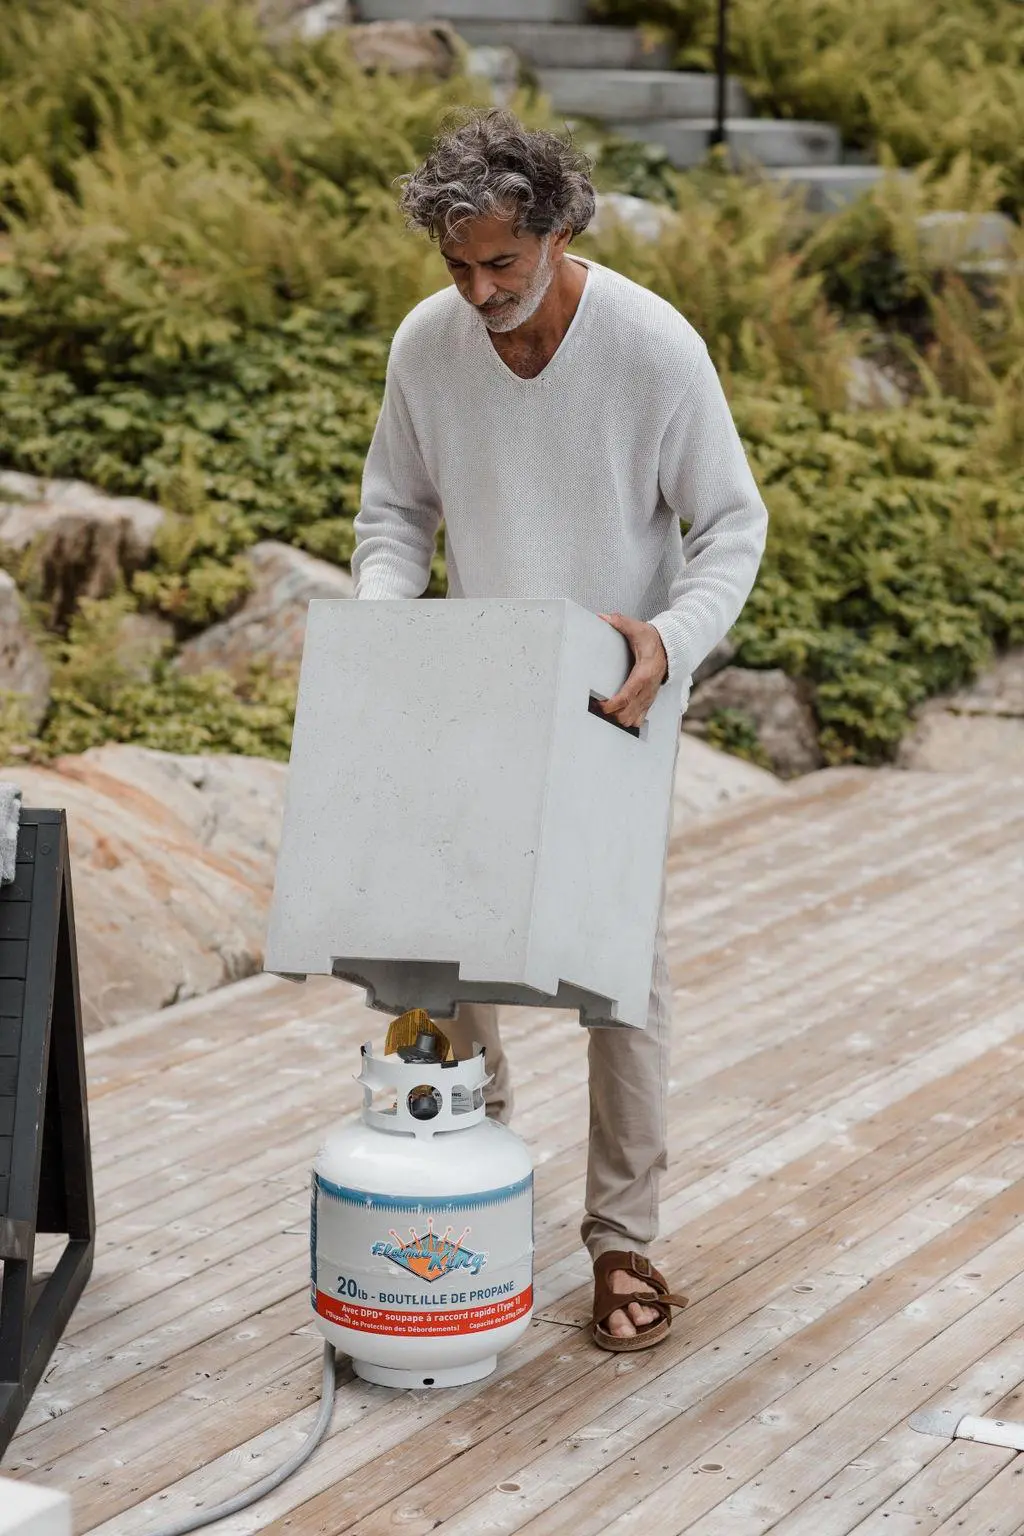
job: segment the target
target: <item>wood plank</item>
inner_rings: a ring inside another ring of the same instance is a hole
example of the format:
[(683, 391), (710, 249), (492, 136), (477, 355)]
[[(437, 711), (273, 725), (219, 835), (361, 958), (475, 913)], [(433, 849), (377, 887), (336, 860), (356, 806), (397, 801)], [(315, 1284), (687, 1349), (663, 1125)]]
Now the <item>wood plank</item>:
[[(98, 1436), (108, 1434), (200, 1380), (217, 1381), (221, 1371), (244, 1354), (286, 1337), (298, 1338), (309, 1317), (301, 1295), (294, 1293), (187, 1349), (167, 1361), (145, 1367), (103, 1394), (100, 1405), (91, 1397), (76, 1401), (53, 1417), (45, 1416), (31, 1428), (22, 1429), (8, 1453), (11, 1472), (28, 1471), (53, 1462)], [(295, 1344), (295, 1360), (304, 1359), (309, 1352), (309, 1345)]]
[[(765, 1414), (710, 1449), (711, 1458), (735, 1469), (734, 1481), (746, 1475), (744, 1484), (721, 1497), (703, 1492), (708, 1485), (680, 1487), (685, 1474), (675, 1474), (671, 1532), (687, 1530), (694, 1536), (731, 1536), (769, 1530), (852, 1456), (859, 1455), (884, 1431), (908, 1416), (949, 1370), (960, 1370), (1005, 1338), (1024, 1299), (1024, 1276), (1010, 1273), (1003, 1261), (1014, 1247), (1012, 1238), (1000, 1240), (973, 1261), (988, 1270), (984, 1283), (997, 1287), (992, 1295), (970, 1287), (964, 1271), (957, 1278), (957, 1289), (924, 1296), (911, 1310), (881, 1326), (823, 1372), (815, 1372), (767, 1411), (780, 1415), (777, 1423), (766, 1424)], [(615, 1536), (628, 1527), (621, 1520), (606, 1527)], [(765, 1467), (763, 1460), (782, 1444), (786, 1448)], [(908, 1346), (917, 1340), (920, 1346), (908, 1354)], [(660, 1490), (659, 1507), (664, 1507), (664, 1490)]]
[[(923, 1536), (982, 1486), (1014, 1452), (1002, 1452), (994, 1463), (958, 1454), (970, 1445), (914, 1431), (907, 1424), (883, 1436), (860, 1457), (823, 1486), (809, 1503), (786, 1520), (787, 1536), (842, 1536), (873, 1524), (877, 1536), (884, 1530), (898, 1529), (913, 1515)], [(1024, 1394), (1024, 1340), (1014, 1337), (981, 1359), (920, 1406), (1000, 1418), (1013, 1416)]]
[[(135, 1245), (126, 1239), (125, 1234), (127, 1230), (124, 1223), (116, 1219), (112, 1222), (109, 1218), (104, 1225), (108, 1241), (117, 1245), (119, 1251), (126, 1255), (127, 1265), (136, 1263), (131, 1251)], [(167, 1214), (162, 1205), (158, 1203), (151, 1205), (154, 1221), (159, 1223), (159, 1229), (164, 1230), (167, 1225)], [(746, 1106), (737, 1106), (740, 1116), (746, 1113)], [(801, 1060), (808, 1061), (807, 1053), (801, 1053)], [(525, 1127), (520, 1123), (521, 1129)]]
[(932, 1536), (948, 1516), (955, 1513), (1004, 1467), (1016, 1458), (1012, 1451), (960, 1441), (950, 1443), (938, 1441), (941, 1450), (919, 1471), (915, 1471), (913, 1460), (907, 1463), (899, 1490), (863, 1519), (844, 1528), (858, 1536), (899, 1536), (902, 1532), (917, 1536)]
[[(98, 1325), (97, 1346), (108, 1352), (112, 1345), (127, 1345), (130, 1340), (218, 1295), (225, 1290), (237, 1286), (240, 1274), (248, 1273), (252, 1267), (244, 1258), (179, 1285), (166, 1288), (153, 1301), (125, 1309), (113, 1324)], [(992, 1075), (988, 1095), (981, 1091), (979, 1075), (975, 1073), (955, 1084), (957, 1095), (971, 1099), (972, 1127), (981, 1122), (985, 1109), (1012, 1096), (1012, 1085), (1005, 1079), (1005, 1061), (1001, 1058), (991, 1064)], [(79, 1370), (92, 1369), (92, 1356), (87, 1351), (91, 1331), (87, 1328), (75, 1338), (79, 1348)], [(984, 1155), (985, 1140), (971, 1129), (951, 1138), (956, 1144), (971, 1136), (973, 1151), (977, 1157)], [(950, 1139), (950, 1127), (939, 1123), (932, 1132), (936, 1145), (941, 1146)], [(873, 1162), (859, 1176), (860, 1185), (871, 1185), (876, 1179)], [(833, 1196), (841, 1205), (849, 1199), (850, 1184), (839, 1184)], [(881, 1161), (899, 1166), (899, 1153), (890, 1146), (884, 1153)], [(801, 1203), (815, 1210), (819, 1203), (812, 1186)], [(718, 1255), (719, 1273), (726, 1273), (736, 1262)], [(749, 1238), (738, 1247), (741, 1260), (749, 1255), (751, 1246)], [(915, 1131), (907, 1145), (910, 1153), (916, 1150), (919, 1137)], [(779, 1224), (773, 1215), (769, 1224), (779, 1238)], [(991, 1132), (998, 1137), (1005, 1134), (1000, 1123)], [(844, 1149), (843, 1161), (850, 1161), (851, 1154)], [(298, 1253), (302, 1240), (301, 1236), (293, 1245)], [(551, 1319), (572, 1322), (571, 1316)], [(869, 1159), (878, 1160), (877, 1154), (869, 1154)], [(881, 1146), (889, 1139), (883, 1136)]]
[[(1007, 1067), (1009, 1043), (1024, 1025), (1024, 1008), (1019, 1008), (972, 1031), (944, 1043), (930, 1062), (925, 1058), (900, 1075), (900, 1087), (909, 1091), (879, 1094), (875, 1087), (862, 1103), (853, 1094), (832, 1123), (833, 1137), (827, 1150), (801, 1130), (785, 1138), (782, 1147), (762, 1156), (757, 1166), (706, 1182), (699, 1204), (691, 1199), (687, 1222), (670, 1197), (665, 1218), (672, 1234), (658, 1251), (668, 1266), (685, 1265), (686, 1285), (692, 1289), (701, 1285), (696, 1255), (703, 1252), (705, 1229), (735, 1214), (733, 1262), (742, 1265), (751, 1245), (742, 1235), (751, 1224), (750, 1210), (776, 1228), (788, 1221), (796, 1229), (813, 1213), (817, 1223), (840, 1219), (862, 1191), (874, 1189), (881, 1178), (890, 1188), (900, 1181), (925, 1147), (945, 1145), (949, 1126), (943, 1118), (955, 1103), (970, 1119), (978, 1107), (970, 1102), (978, 1086), (988, 1081), (996, 1103), (1001, 1093), (991, 1080)], [(552, 1320), (581, 1323), (590, 1299), (583, 1294), (568, 1298), (564, 1307)], [(812, 1168), (826, 1181), (827, 1199), (822, 1200), (809, 1176)], [(994, 1039), (993, 1051), (972, 1056), (982, 1038)], [(778, 1176), (788, 1163), (788, 1183), (777, 1192)], [(951, 1140), (966, 1151), (965, 1132)], [(794, 1184), (804, 1192), (791, 1199), (789, 1186)], [(1024, 1046), (1024, 1040), (1017, 1040), (1012, 1060)], [(851, 1106), (859, 1108), (862, 1117), (854, 1122)], [(873, 1104), (880, 1100), (884, 1107), (871, 1114)]]
[[(251, 1361), (242, 1362), (222, 1376), (207, 1407), (197, 1409), (177, 1398), (133, 1420), (115, 1448), (98, 1447), (94, 1441), (45, 1470), (50, 1484), (70, 1488), (77, 1473), (87, 1487), (76, 1499), (76, 1515), (86, 1531), (124, 1510), (142, 1505), (167, 1488), (172, 1469), (204, 1467), (222, 1457), (246, 1465), (240, 1487), (253, 1481), (252, 1461), (238, 1456), (240, 1424), (248, 1427), (244, 1442), (259, 1436), (261, 1430), (292, 1418), (317, 1399), (320, 1383), (320, 1352), (316, 1340), (311, 1353), (307, 1337), (302, 1362), (280, 1374), (278, 1359), (265, 1362), (269, 1375)], [(409, 1394), (397, 1394), (356, 1381), (346, 1368), (331, 1431), (350, 1451), (364, 1432), (368, 1417), (373, 1413), (376, 1442), (399, 1446), (409, 1436)], [(561, 1329), (537, 1322), (523, 1343), (526, 1359), (549, 1352)], [(116, 1486), (98, 1487), (96, 1475), (128, 1465), (131, 1479), (120, 1477)], [(218, 1476), (214, 1484), (218, 1500), (235, 1491)], [(512, 1365), (505, 1360), (491, 1382), (494, 1389)], [(266, 1416), (266, 1399), (276, 1397), (276, 1415)], [(287, 1359), (290, 1341), (284, 1341), (279, 1360)], [(444, 1394), (449, 1413), (456, 1394)], [(266, 1455), (267, 1470), (280, 1457)], [(309, 1414), (303, 1414), (303, 1429), (308, 1428)], [(288, 1424), (289, 1440), (295, 1425)]]
[[(759, 820), (756, 838), (731, 841), (701, 860), (689, 845), (676, 845), (669, 854), (667, 891), (677, 910), (676, 895), (683, 889), (702, 918), (721, 908), (727, 932), (732, 925), (725, 909), (729, 892), (743, 905), (759, 905), (769, 890), (777, 895), (783, 913), (826, 891), (844, 892), (850, 883), (870, 882), (885, 872), (916, 878), (907, 857), (914, 846), (930, 861), (943, 857), (942, 840), (934, 835), (941, 825), (943, 836), (957, 841), (975, 830), (987, 831), (994, 805), (982, 808), (970, 824), (963, 816), (963, 805), (937, 799), (901, 813), (898, 826), (894, 822), (894, 807), (883, 800), (869, 797), (855, 805), (847, 805), (839, 815), (807, 816), (781, 833), (771, 820)], [(1020, 816), (1020, 807), (1000, 802), (1003, 818)], [(763, 919), (773, 922), (776, 912), (768, 911)], [(802, 887), (796, 876), (802, 871), (807, 883)]]
[[(419, 1536), (466, 1503), (488, 1481), (486, 1468), (495, 1464), (494, 1438), (499, 1427), (493, 1424), (471, 1449), (462, 1449), (454, 1465), (438, 1459), (445, 1451), (435, 1443), (433, 1461), (424, 1453), (420, 1470), (426, 1474), (413, 1480), (408, 1456), (402, 1466), (372, 1464), (373, 1478), (360, 1479), (359, 1489), (330, 1489), (295, 1514), (303, 1530), (339, 1532), (358, 1524), (359, 1532), (371, 1536), (400, 1524)], [(525, 1449), (537, 1450), (556, 1423), (561, 1433), (574, 1432), (623, 1395), (623, 1378), (615, 1372), (614, 1356), (601, 1373), (602, 1381), (578, 1380), (544, 1403), (544, 1411), (519, 1414), (503, 1427), (498, 1449), (503, 1467), (508, 1466), (510, 1453), (515, 1453), (519, 1465)], [(626, 1389), (650, 1399), (663, 1372), (657, 1363), (635, 1361), (635, 1371), (626, 1377)], [(999, 1275), (1013, 1277), (1007, 1284), (1022, 1285), (1013, 1268), (1022, 1238), (1013, 1230), (1001, 1239)], [(671, 1524), (676, 1503), (659, 1509), (656, 1520), (644, 1522), (644, 1529), (668, 1532), (687, 1528), (681, 1523)], [(976, 1313), (972, 1297), (950, 1287), (948, 1314)], [(631, 1503), (636, 1494), (636, 1468), (627, 1455), (622, 1474)], [(607, 1522), (592, 1529), (616, 1530), (618, 1526), (607, 1523), (608, 1503), (602, 1495), (593, 1507), (598, 1519)], [(672, 1461), (678, 1464), (679, 1433), (674, 1424)], [(574, 1509), (571, 1523), (551, 1528), (579, 1530)], [(716, 1405), (713, 1397), (702, 1405), (707, 1413)], [(381, 1492), (392, 1491), (387, 1503), (380, 1503)], [(449, 1435), (456, 1426), (450, 1418), (446, 1426)], [(648, 1439), (648, 1449), (659, 1438), (656, 1434)], [(588, 1490), (605, 1480), (598, 1478), (588, 1485)]]
[[(977, 1079), (969, 1076), (958, 1082), (959, 1091), (963, 1094), (975, 1096), (975, 1110), (980, 1102), (976, 1097), (977, 1087)], [(186, 1296), (189, 1307), (195, 1305), (198, 1298), (193, 1294), (189, 1294), (187, 1289), (182, 1293)], [(1005, 1061), (1001, 1060), (993, 1066), (993, 1072), (997, 1074), (1000, 1067), (1005, 1068)], [(235, 1276), (229, 1272), (226, 1283), (234, 1286), (237, 1282)], [(122, 1332), (123, 1342), (128, 1343), (128, 1335), (135, 1330), (127, 1329)], [(83, 1361), (83, 1368), (91, 1368), (92, 1364), (91, 1357)], [(996, 1082), (1002, 1083), (1002, 1078), (1000, 1073), (996, 1078)], [(149, 1326), (151, 1319), (145, 1318), (145, 1325)], [(178, 1298), (174, 1298), (176, 1306), (180, 1305)], [(839, 1197), (845, 1199), (845, 1193)], [(938, 1108), (942, 1105), (932, 1106)]]
[[(750, 925), (744, 938), (712, 950), (708, 944), (699, 951), (684, 954), (681, 938), (669, 930), (670, 957), (683, 997), (691, 996), (699, 1007), (709, 1010), (719, 1004), (718, 1013), (727, 1019), (729, 1002), (733, 1006), (753, 988), (759, 998), (775, 996), (788, 980), (792, 993), (793, 968), (800, 979), (816, 973), (827, 977), (835, 965), (846, 966), (858, 955), (863, 962), (858, 980), (863, 987), (877, 990), (879, 970), (895, 965), (908, 951), (906, 945), (891, 948), (901, 936), (917, 933), (913, 956), (942, 958), (946, 951), (940, 935), (947, 929), (952, 943), (962, 922), (976, 922), (984, 910), (965, 909), (946, 883), (934, 883), (889, 897), (883, 902), (864, 903), (834, 916), (817, 913), (815, 944), (807, 944), (802, 920), (793, 934), (765, 933), (763, 925)], [(997, 916), (1020, 917), (1019, 874), (1004, 868), (994, 854), (986, 864), (993, 883), (1007, 898)], [(925, 921), (930, 910), (943, 929)]]
[(998, 1471), (989, 1482), (936, 1528), (935, 1536), (1019, 1536), (1024, 1524), (1024, 1457), (1018, 1454)]
[[(664, 1187), (665, 1195), (663, 1206), (663, 1217), (667, 1225), (675, 1220), (672, 1204), (680, 1162), (678, 1148), (674, 1149), (672, 1166)], [(749, 1135), (751, 1128), (761, 1119), (765, 1117), (772, 1118), (772, 1110), (758, 1111), (748, 1105), (742, 1118), (743, 1133)], [(583, 1164), (582, 1157), (578, 1151), (575, 1155), (579, 1162), (562, 1160), (560, 1172), (567, 1183), (570, 1178), (582, 1174)], [(833, 1132), (837, 1129), (836, 1116), (836, 1109), (848, 1109), (845, 1104), (831, 1106), (828, 1114), (818, 1115), (817, 1126), (828, 1125)], [(888, 1074), (888, 1084), (886, 1097), (898, 1098), (901, 1088), (897, 1074)], [(947, 1008), (942, 1008), (941, 1015), (947, 1026), (962, 1022), (957, 1014)], [(871, 1103), (871, 1089), (866, 1085), (864, 1091), (859, 1094), (861, 1102)], [(1001, 996), (999, 990), (985, 1000), (997, 1006)], [(805, 1127), (803, 1134), (811, 1141), (814, 1142), (813, 1127)], [(1012, 1021), (1007, 1025), (1003, 1026), (1011, 1036), (1016, 1030)], [(1011, 996), (1015, 995), (1012, 985), (1003, 990), (1003, 995)], [(904, 1026), (909, 1033), (909, 1015), (905, 1009)], [(757, 1135), (749, 1144), (759, 1144), (763, 1137)], [(904, 1077), (909, 1070), (912, 1076), (915, 1068), (911, 1065), (904, 1070)], [(734, 1145), (731, 1150), (734, 1158), (740, 1147)], [(941, 1075), (945, 1067), (937, 1065), (937, 1075)], [(930, 1053), (924, 1052), (923, 1059), (931, 1061)], [(678, 1118), (673, 1103), (673, 1119)], [(913, 1042), (920, 1051), (920, 1041)], [(794, 1133), (798, 1138), (801, 1133), (798, 1128)], [(955, 1050), (960, 1048), (954, 1045)]]
[[(301, 986), (261, 976), (219, 989), (213, 994), (191, 999), (146, 1018), (87, 1037), (86, 1050), (91, 1096), (97, 1101), (109, 1094), (129, 1092), (135, 1084), (166, 1068), (169, 1049), (176, 1063), (209, 1054), (242, 1037), (251, 1037), (263, 1027), (273, 1029), (281, 1017), (303, 1012), (298, 999), (330, 984), (319, 979)], [(130, 1031), (128, 1042), (120, 1044), (123, 1030)], [(210, 1004), (217, 1003), (216, 1014)]]

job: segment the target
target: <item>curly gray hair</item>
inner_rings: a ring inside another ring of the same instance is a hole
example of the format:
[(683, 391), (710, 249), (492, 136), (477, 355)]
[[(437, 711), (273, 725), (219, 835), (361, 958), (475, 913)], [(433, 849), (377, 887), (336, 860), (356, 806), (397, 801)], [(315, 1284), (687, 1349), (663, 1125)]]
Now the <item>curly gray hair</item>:
[(400, 204), (411, 227), (428, 230), (432, 239), (457, 238), (460, 226), (474, 217), (511, 216), (516, 235), (524, 232), (544, 236), (571, 227), (573, 237), (583, 232), (594, 216), (595, 198), (588, 160), (573, 147), (571, 141), (543, 131), (528, 130), (511, 112), (496, 110), (474, 113), (467, 120), (439, 134), (425, 162), (404, 178)]

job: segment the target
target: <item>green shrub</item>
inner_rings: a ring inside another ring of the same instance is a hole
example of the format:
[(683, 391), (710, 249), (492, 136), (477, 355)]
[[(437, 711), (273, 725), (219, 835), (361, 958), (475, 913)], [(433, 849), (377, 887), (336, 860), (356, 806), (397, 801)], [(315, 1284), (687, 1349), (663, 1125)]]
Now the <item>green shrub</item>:
[(441, 116), (478, 98), (463, 76), (444, 83), (367, 75), (354, 64), (343, 35), (271, 49), (242, 0), (162, 0), (138, 6), (118, 0), (48, 0), (40, 9), (21, 0), (0, 16), (0, 223), (9, 233), (0, 246), (0, 324), (22, 350), (76, 375), (103, 375), (138, 358), (173, 364), (239, 339), (244, 329), (284, 322), (296, 307), (311, 306), (368, 324), (392, 328), (409, 304), (446, 280), (425, 243), (406, 239), (392, 194), (394, 179), (425, 152)]
[(725, 708), (709, 714), (703, 736), (711, 746), (739, 757), (760, 767), (771, 770), (773, 766), (770, 758), (760, 742), (755, 720), (743, 709)]
[(0, 691), (0, 765), (11, 763), (17, 757), (29, 755), (32, 749), (33, 732), (30, 725), (25, 705), (25, 695), (4, 689)]
[(344, 315), (298, 311), (273, 330), (248, 330), (240, 340), (207, 349), (200, 359), (175, 367), (159, 366), (142, 356), (118, 374), (79, 383), (71, 372), (49, 369), (0, 349), (0, 463), (46, 475), (82, 477), (116, 494), (144, 494), (173, 506), (184, 473), (192, 481), (193, 511), (207, 502), (223, 510), (200, 538), (193, 527), (186, 548), (176, 552), (161, 545), (161, 568), (168, 573), (183, 570), (195, 556), (230, 558), (257, 537), (286, 538), (328, 558), (346, 562), (351, 552), (351, 520), (357, 508), (362, 464), (377, 414), (387, 352), (386, 337), (353, 335)]
[(943, 172), (929, 161), (909, 172), (889, 174), (855, 202), (809, 229), (801, 248), (805, 265), (822, 274), (827, 299), (842, 310), (896, 321), (910, 332), (943, 282), (942, 262), (929, 257), (922, 241), (920, 220), (926, 215), (954, 212), (977, 216), (994, 211), (999, 200), (999, 168), (985, 166), (966, 153)]
[(244, 687), (236, 688), (226, 674), (213, 671), (194, 677), (182, 675), (163, 659), (155, 664), (149, 677), (138, 678), (118, 661), (119, 625), (134, 605), (126, 593), (107, 600), (84, 600), (65, 637), (50, 644), (53, 669), (50, 708), (35, 746), (35, 756), (44, 758), (83, 751), (108, 741), (127, 742), (180, 753), (230, 752), (287, 759), (294, 711), (295, 679), (274, 677), (255, 666)]
[(576, 143), (592, 159), (594, 184), (599, 191), (616, 191), (677, 206), (677, 196), (680, 180), (664, 148), (656, 144), (606, 134), (589, 139), (585, 134), (577, 134)]
[(831, 762), (882, 762), (893, 755), (915, 705), (930, 695), (963, 685), (1001, 647), (1024, 642), (1024, 472), (992, 474), (979, 453), (980, 410), (947, 402), (900, 412), (821, 416), (793, 395), (735, 401), (737, 420), (771, 512), (769, 543), (759, 580), (736, 629), (740, 664), (779, 668), (815, 683), (823, 749)]

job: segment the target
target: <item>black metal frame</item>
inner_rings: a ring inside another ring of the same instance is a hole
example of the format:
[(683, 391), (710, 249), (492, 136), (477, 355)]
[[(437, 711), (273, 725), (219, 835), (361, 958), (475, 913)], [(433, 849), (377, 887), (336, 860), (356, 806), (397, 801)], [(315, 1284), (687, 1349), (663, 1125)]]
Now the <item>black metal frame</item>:
[[(0, 1456), (4, 1452), (88, 1279), (93, 1263), (95, 1224), (82, 1026), (67, 830), (64, 811), (24, 809), (21, 814), (15, 882), (0, 887), (0, 1258), (3, 1272), (0, 1293)], [(68, 1241), (52, 1273), (39, 1279), (33, 1276), (36, 1234), (66, 1234)]]
[(728, 0), (718, 0), (716, 55), (716, 109), (715, 124), (711, 137), (711, 144), (715, 146), (724, 144), (726, 140), (727, 97)]

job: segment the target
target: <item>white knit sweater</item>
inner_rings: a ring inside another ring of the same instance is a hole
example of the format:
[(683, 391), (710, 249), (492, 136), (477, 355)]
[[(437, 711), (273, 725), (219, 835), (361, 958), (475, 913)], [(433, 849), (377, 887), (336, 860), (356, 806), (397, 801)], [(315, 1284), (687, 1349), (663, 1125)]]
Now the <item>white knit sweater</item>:
[[(439, 521), (445, 521), (449, 596), (478, 598), (568, 598), (595, 612), (620, 612), (654, 623), (662, 636), (672, 676), (684, 681), (733, 624), (753, 584), (765, 541), (767, 516), (713, 366), (700, 336), (672, 306), (612, 270), (590, 263), (578, 311), (556, 354), (537, 379), (522, 379), (501, 361), (480, 318), (452, 287), (418, 304), (395, 333), (383, 406), (367, 459), (352, 563), (358, 598), (417, 598), (426, 587)], [(691, 526), (683, 539), (680, 518)]]

